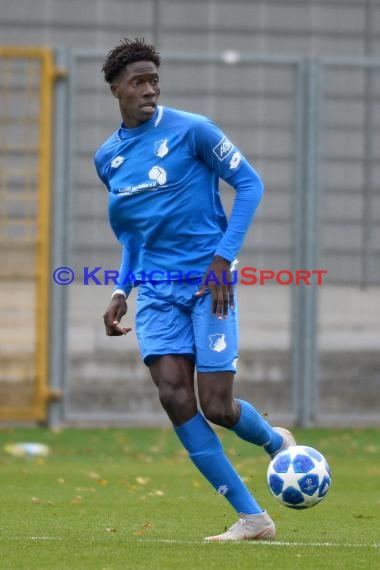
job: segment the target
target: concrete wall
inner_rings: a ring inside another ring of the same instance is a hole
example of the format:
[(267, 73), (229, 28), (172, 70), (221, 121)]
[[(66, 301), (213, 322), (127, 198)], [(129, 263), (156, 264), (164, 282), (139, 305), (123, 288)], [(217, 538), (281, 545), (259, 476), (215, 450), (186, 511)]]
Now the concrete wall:
[(171, 51), (186, 50), (208, 52), (229, 49), (248, 51), (256, 53), (289, 54), (318, 57), (327, 55), (342, 56), (377, 55), (380, 51), (380, 4), (375, 0), (238, 0), (234, 2), (223, 0), (16, 0), (12, 2), (0, 0), (0, 31), (1, 43), (12, 44), (42, 44), (52, 46), (91, 47), (110, 48), (123, 36), (145, 36), (156, 43), (161, 50)]

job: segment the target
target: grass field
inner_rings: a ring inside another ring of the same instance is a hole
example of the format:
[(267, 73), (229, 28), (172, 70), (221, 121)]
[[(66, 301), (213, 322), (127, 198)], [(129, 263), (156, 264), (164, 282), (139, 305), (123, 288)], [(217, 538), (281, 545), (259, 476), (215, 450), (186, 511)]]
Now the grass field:
[[(202, 539), (209, 534), (221, 532), (236, 519), (231, 507), (198, 474), (170, 430), (141, 429), (69, 430), (54, 432), (47, 429), (0, 430), (0, 491), (1, 495), (0, 570), (61, 570), (178, 569), (182, 570), (215, 569), (221, 570), (242, 569), (380, 569), (380, 432), (373, 430), (313, 430), (296, 432), (298, 441), (314, 446), (325, 454), (331, 466), (333, 482), (327, 498), (315, 508), (305, 511), (294, 511), (281, 506), (271, 496), (265, 482), (267, 459), (261, 451), (224, 431), (220, 432), (226, 450), (250, 488), (275, 520), (278, 533), (277, 540), (271, 543), (205, 544)], [(23, 441), (36, 441), (50, 445), (51, 453), (48, 458), (30, 459), (13, 457), (4, 452), (4, 445)]]

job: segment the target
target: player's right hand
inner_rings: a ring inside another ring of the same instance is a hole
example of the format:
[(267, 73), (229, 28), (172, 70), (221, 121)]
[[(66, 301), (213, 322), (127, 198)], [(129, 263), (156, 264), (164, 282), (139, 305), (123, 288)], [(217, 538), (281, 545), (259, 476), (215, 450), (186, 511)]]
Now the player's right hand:
[(104, 323), (107, 336), (118, 336), (125, 335), (133, 329), (130, 328), (124, 328), (119, 326), (120, 322), (122, 318), (127, 312), (127, 303), (124, 295), (116, 294), (112, 299), (107, 309), (103, 316)]

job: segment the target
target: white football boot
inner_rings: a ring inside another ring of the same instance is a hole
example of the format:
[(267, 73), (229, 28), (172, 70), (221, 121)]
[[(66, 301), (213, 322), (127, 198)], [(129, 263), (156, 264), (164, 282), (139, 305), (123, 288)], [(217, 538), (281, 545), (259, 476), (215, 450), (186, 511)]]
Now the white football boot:
[(274, 540), (276, 533), (276, 531), (274, 523), (265, 510), (264, 512), (256, 515), (248, 514), (239, 514), (239, 520), (223, 533), (218, 535), (206, 537), (204, 540), (207, 542), (223, 542), (232, 541), (255, 540)]
[(274, 427), (273, 429), (283, 437), (283, 441), (280, 448), (269, 456), (273, 459), (277, 454), (278, 454), (285, 449), (289, 447), (297, 445), (295, 439), (293, 435), (290, 431), (285, 428), (279, 427)]

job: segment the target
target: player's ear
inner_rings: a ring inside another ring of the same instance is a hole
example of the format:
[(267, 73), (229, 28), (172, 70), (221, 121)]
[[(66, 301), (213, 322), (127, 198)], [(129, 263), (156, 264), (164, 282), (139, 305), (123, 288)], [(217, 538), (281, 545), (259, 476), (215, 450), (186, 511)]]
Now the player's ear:
[(110, 84), (110, 88), (112, 93), (115, 98), (120, 99), (121, 97), (121, 96), (118, 84)]

